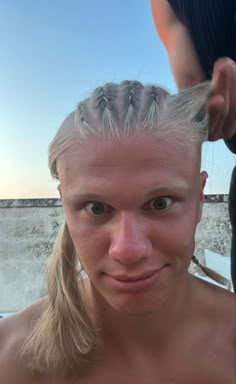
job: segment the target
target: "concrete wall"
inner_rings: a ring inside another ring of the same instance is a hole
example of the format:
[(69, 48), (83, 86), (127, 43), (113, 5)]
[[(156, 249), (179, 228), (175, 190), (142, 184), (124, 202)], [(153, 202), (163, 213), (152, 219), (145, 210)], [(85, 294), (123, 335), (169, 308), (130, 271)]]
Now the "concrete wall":
[(44, 263), (51, 250), (59, 225), (63, 220), (63, 213), (60, 201), (56, 199), (36, 199), (32, 200), (0, 200), (0, 313), (5, 312), (14, 312), (24, 307), (36, 299), (42, 296), (44, 292), (43, 288), (42, 269)]
[(231, 240), (231, 227), (229, 219), (228, 208), (228, 195), (206, 195), (206, 203), (204, 204), (201, 222), (198, 224), (197, 232), (195, 237), (196, 243), (195, 253), (201, 258), (204, 252), (204, 248), (226, 256), (230, 256)]
[[(42, 269), (45, 261), (51, 250), (59, 226), (63, 221), (63, 212), (60, 200), (56, 199), (35, 199), (31, 200), (0, 200), (0, 313), (18, 311), (36, 299), (44, 295), (45, 289), (43, 286)], [(230, 227), (227, 208), (227, 195), (212, 195), (207, 197), (203, 212), (203, 217), (196, 234), (196, 254), (203, 258), (204, 249), (208, 249), (224, 255), (229, 255), (230, 251)]]

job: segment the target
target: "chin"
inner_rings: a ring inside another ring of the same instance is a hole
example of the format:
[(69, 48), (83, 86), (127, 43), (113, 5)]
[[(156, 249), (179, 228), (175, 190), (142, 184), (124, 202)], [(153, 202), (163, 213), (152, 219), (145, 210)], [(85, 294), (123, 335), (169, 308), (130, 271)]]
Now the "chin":
[(168, 294), (156, 294), (152, 293), (154, 292), (150, 293), (151, 297), (146, 294), (128, 295), (125, 297), (121, 297), (116, 300), (108, 300), (107, 302), (110, 307), (121, 315), (136, 316), (145, 316), (157, 313), (160, 311), (168, 300)]
[(93, 293), (96, 301), (102, 312), (110, 309), (122, 315), (139, 316), (143, 316), (153, 314), (159, 312), (171, 298), (175, 289), (174, 284), (170, 282), (167, 284), (160, 280), (159, 283), (153, 283), (150, 287), (141, 285), (129, 287), (125, 286), (112, 287), (113, 290), (107, 289), (107, 285), (93, 287)]

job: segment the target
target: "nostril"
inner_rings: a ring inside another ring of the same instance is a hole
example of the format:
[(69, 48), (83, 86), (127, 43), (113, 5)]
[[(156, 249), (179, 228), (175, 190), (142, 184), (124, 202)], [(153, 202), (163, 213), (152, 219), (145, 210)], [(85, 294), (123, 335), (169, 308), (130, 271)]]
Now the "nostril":
[(110, 255), (113, 259), (118, 261), (124, 264), (133, 264), (139, 262), (144, 258), (147, 253), (147, 247), (143, 244), (138, 243), (134, 242), (125, 242), (119, 241), (117, 242), (111, 246), (109, 251)]

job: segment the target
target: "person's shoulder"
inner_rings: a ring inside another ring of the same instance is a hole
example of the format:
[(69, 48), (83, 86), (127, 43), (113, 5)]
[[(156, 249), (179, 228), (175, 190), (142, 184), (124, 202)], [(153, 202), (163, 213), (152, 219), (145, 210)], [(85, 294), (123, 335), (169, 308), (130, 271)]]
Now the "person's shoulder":
[[(205, 283), (208, 288), (209, 293), (209, 297), (213, 297), (218, 298), (218, 305), (219, 303), (222, 305), (229, 308), (229, 309), (233, 307), (232, 306), (231, 304), (234, 302), (235, 303), (236, 294), (234, 293), (227, 289), (221, 286), (215, 285), (217, 284), (211, 283), (205, 282)], [(216, 306), (216, 301), (215, 304)]]
[(47, 302), (47, 297), (38, 300), (33, 303), (22, 310), (8, 317), (6, 317), (0, 320), (0, 338), (1, 346), (7, 344), (13, 340), (13, 339), (20, 338), (22, 339), (28, 336), (28, 334), (32, 328), (33, 322), (40, 316), (43, 311), (44, 307)]
[[(23, 310), (15, 314), (0, 320), (0, 382), (7, 384), (17, 384), (22, 382), (21, 378), (24, 376), (25, 369), (23, 366), (21, 359), (21, 350), (32, 329), (34, 323), (43, 311), (44, 306), (47, 301), (46, 297), (35, 302)], [(14, 370), (11, 368), (14, 367)]]
[(229, 309), (233, 307), (232, 303), (236, 303), (235, 302), (236, 295), (232, 292), (222, 286), (217, 285), (204, 280), (197, 277), (194, 277), (194, 282), (200, 295), (204, 295), (206, 301), (209, 305), (211, 303), (210, 307), (215, 308), (219, 308), (219, 304), (224, 307)]
[(215, 354), (218, 358), (219, 364), (223, 373), (222, 376), (228, 377), (228, 380), (223, 381), (225, 382), (233, 383), (235, 379), (235, 368), (236, 346), (236, 294), (235, 294), (220, 287), (214, 287), (211, 297), (211, 305), (209, 300), (209, 315), (212, 332), (212, 336), (214, 340)]
[[(194, 281), (194, 288), (196, 295), (194, 318), (197, 319), (199, 346), (200, 355), (203, 361), (209, 360), (209, 370), (215, 373), (216, 378), (222, 378), (222, 382), (233, 383), (235, 379), (235, 367), (236, 345), (236, 295), (233, 293), (221, 287), (197, 278)], [(207, 344), (207, 350), (204, 349)]]
[(236, 294), (225, 289), (218, 287), (217, 288), (214, 293), (215, 300), (215, 311), (222, 316), (220, 316), (225, 323), (232, 327), (231, 329), (235, 336), (236, 336), (235, 330), (236, 324)]
[[(202, 312), (206, 314), (207, 318), (211, 319), (212, 323), (216, 326), (222, 327), (222, 331), (224, 328), (225, 334), (228, 334), (232, 341), (236, 338), (235, 328), (236, 324), (236, 294), (232, 292), (214, 284), (198, 279), (197, 283), (199, 288), (198, 295), (198, 299), (199, 307), (201, 307)], [(236, 343), (235, 346), (236, 349)]]

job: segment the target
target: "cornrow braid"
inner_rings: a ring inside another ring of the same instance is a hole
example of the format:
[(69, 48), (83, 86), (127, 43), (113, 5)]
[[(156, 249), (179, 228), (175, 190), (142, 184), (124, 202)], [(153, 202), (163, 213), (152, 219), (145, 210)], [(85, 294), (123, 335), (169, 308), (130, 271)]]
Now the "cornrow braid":
[(99, 96), (97, 99), (97, 103), (96, 108), (102, 113), (104, 112), (105, 108), (109, 108), (108, 103), (109, 105), (109, 101), (105, 93), (104, 87), (100, 87), (98, 88)]
[(120, 112), (121, 118), (121, 124), (123, 132), (127, 135), (134, 131), (138, 121), (138, 116), (141, 102), (142, 98), (142, 94), (144, 87), (140, 82), (136, 81), (125, 81), (121, 83), (120, 92), (120, 104), (121, 114)]
[(96, 88), (94, 92), (93, 92), (91, 96), (89, 105), (92, 111), (93, 117), (97, 126), (97, 130), (99, 130), (99, 124), (102, 124), (100, 129), (103, 132), (107, 130), (111, 133), (115, 134), (119, 137), (118, 122), (118, 114), (116, 102), (117, 102), (118, 92), (119, 86), (114, 84), (108, 83), (101, 87)]
[(144, 129), (147, 129), (147, 127), (152, 130), (157, 131), (159, 121), (161, 120), (163, 109), (164, 100), (169, 97), (169, 93), (163, 88), (152, 85), (147, 85), (144, 90), (144, 97), (143, 107), (140, 113), (140, 119), (142, 122)]
[(80, 123), (83, 124), (85, 120), (84, 113), (84, 102), (82, 102), (78, 104), (77, 109), (79, 117)]
[(88, 105), (89, 99), (86, 99), (78, 104), (77, 108), (75, 112), (75, 123), (76, 127), (78, 130), (79, 136), (84, 137), (90, 134), (94, 134), (96, 131), (89, 116)]

